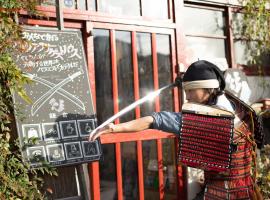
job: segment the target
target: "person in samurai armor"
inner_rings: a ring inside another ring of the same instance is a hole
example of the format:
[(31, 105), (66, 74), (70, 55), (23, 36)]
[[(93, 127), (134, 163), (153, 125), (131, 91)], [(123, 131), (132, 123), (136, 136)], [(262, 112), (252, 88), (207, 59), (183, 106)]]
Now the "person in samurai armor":
[[(217, 66), (207, 61), (201, 60), (193, 63), (189, 66), (183, 77), (183, 82), (182, 86), (185, 91), (187, 102), (203, 104), (215, 107), (232, 112), (236, 115), (234, 119), (233, 142), (235, 147), (232, 153), (231, 158), (232, 158), (230, 168), (227, 173), (204, 170), (205, 178), (205, 188), (200, 199), (262, 199), (255, 182), (256, 181), (251, 171), (253, 164), (256, 165), (255, 158), (256, 141), (259, 146), (262, 142), (262, 133), (260, 133), (259, 126), (253, 110), (247, 105), (236, 97), (229, 93), (224, 91), (225, 87), (225, 82), (223, 74)], [(149, 128), (156, 129), (176, 134), (180, 134), (181, 130), (182, 116), (181, 112), (177, 113), (173, 112), (162, 111), (156, 112), (149, 116), (144, 117), (128, 122), (117, 124), (112, 123), (97, 132), (90, 140), (94, 140), (101, 135), (108, 133), (141, 131)]]

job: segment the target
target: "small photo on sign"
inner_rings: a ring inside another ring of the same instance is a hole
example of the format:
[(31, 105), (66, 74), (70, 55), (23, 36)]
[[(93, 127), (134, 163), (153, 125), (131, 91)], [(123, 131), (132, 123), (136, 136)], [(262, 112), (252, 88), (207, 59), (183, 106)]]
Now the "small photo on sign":
[(31, 147), (27, 148), (27, 155), (29, 159), (30, 162), (33, 163), (40, 163), (45, 161), (46, 160), (46, 156), (44, 146), (37, 146), (35, 147)]
[(95, 156), (100, 154), (99, 151), (97, 141), (90, 142), (86, 141), (82, 141), (83, 152), (85, 157), (90, 157)]
[(76, 124), (76, 121), (74, 120), (70, 120), (72, 121), (60, 121), (60, 127), (62, 135), (63, 138), (67, 138), (78, 137), (78, 132)]
[(45, 141), (48, 140), (55, 140), (60, 139), (60, 135), (59, 126), (57, 122), (53, 122), (51, 123), (42, 123), (42, 127), (44, 139)]
[(95, 123), (94, 119), (85, 119), (83, 120), (77, 120), (78, 125), (79, 129), (80, 136), (87, 136), (89, 135), (91, 131), (95, 129)]
[(65, 159), (63, 145), (61, 144), (53, 144), (55, 145), (50, 145), (46, 146), (47, 151), (49, 160), (50, 162), (54, 162), (66, 160)]
[(82, 152), (80, 142), (72, 142), (70, 143), (64, 143), (65, 149), (67, 160), (75, 159), (80, 158), (82, 158)]
[(42, 140), (42, 135), (41, 131), (40, 124), (22, 124), (23, 137), (26, 137), (27, 139), (34, 138), (39, 138), (37, 139)]

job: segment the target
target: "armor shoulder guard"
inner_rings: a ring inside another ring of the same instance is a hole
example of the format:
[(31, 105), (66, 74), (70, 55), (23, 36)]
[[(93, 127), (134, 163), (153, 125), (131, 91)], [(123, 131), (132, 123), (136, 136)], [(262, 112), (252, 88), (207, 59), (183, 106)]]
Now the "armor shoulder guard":
[(261, 118), (259, 118), (254, 109), (243, 101), (228, 91), (225, 91), (225, 95), (236, 107), (237, 108), (245, 112), (246, 116), (248, 113), (252, 119), (253, 123), (253, 127), (254, 127), (253, 131), (253, 136), (257, 145), (257, 146), (259, 149), (263, 147), (264, 139), (264, 135), (263, 131)]

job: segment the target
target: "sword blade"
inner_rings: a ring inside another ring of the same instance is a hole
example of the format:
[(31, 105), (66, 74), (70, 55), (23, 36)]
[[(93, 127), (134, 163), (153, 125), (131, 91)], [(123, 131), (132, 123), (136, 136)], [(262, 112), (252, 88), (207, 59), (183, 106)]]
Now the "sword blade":
[(108, 119), (100, 125), (90, 133), (89, 139), (93, 138), (98, 131), (107, 125), (123, 115), (132, 110), (138, 106), (142, 104), (147, 101), (152, 100), (158, 96), (163, 90), (176, 86), (175, 83), (172, 83), (157, 90), (150, 93), (144, 97), (136, 101), (123, 109)]

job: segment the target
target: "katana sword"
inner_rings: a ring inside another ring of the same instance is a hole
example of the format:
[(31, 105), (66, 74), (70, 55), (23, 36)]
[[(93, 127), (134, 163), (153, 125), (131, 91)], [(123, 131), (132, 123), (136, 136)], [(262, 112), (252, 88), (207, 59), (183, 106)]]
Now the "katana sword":
[(149, 93), (149, 94), (142, 98), (136, 101), (123, 109), (108, 119), (96, 128), (90, 133), (89, 140), (91, 140), (95, 135), (95, 137), (99, 137), (99, 134), (96, 135), (97, 132), (104, 127), (118, 118), (122, 116), (135, 108), (140, 105), (147, 101), (153, 100), (155, 98), (163, 91), (170, 88), (174, 88), (176, 86), (180, 86), (181, 88), (181, 84), (182, 82), (180, 77), (175, 78), (175, 82), (165, 86), (155, 91)]

